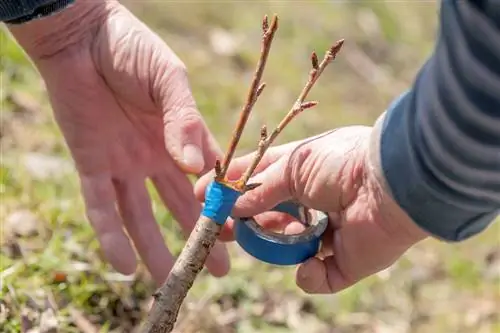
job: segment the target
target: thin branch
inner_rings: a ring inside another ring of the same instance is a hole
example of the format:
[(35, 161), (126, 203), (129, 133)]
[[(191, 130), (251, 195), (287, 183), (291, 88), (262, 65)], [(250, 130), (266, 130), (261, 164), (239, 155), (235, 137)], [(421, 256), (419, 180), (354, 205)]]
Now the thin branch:
[[(339, 41), (328, 51), (320, 64), (314, 52), (311, 57), (312, 69), (309, 74), (309, 78), (292, 108), (270, 135), (268, 135), (267, 127), (263, 126), (260, 133), (260, 139), (257, 152), (252, 164), (238, 181), (233, 182), (226, 179), (227, 171), (246, 123), (253, 107), (265, 87), (265, 83), (260, 83), (273, 38), (278, 26), (276, 14), (272, 20), (270, 26), (266, 15), (262, 24), (263, 32), (261, 54), (253, 80), (248, 93), (246, 102), (241, 111), (240, 116), (222, 165), (220, 161), (216, 161), (215, 169), (216, 175), (214, 181), (226, 184), (243, 193), (254, 189), (261, 185), (260, 183), (247, 184), (250, 177), (261, 160), (265, 152), (279, 134), (294, 117), (304, 110), (315, 106), (318, 102), (312, 101), (305, 101), (309, 92), (325, 68), (335, 57), (342, 46), (343, 40)], [(223, 226), (206, 217), (201, 215), (196, 224), (165, 282), (155, 293), (153, 305), (141, 332), (148, 333), (166, 333), (171, 332), (177, 319), (178, 312), (187, 294), (204, 265), (206, 260), (220, 233)]]
[(164, 284), (153, 294), (154, 300), (153, 305), (145, 322), (141, 332), (146, 333), (167, 333), (172, 331), (176, 322), (179, 310), (188, 292), (192, 286), (198, 274), (204, 266), (205, 262), (221, 231), (222, 226), (203, 216), (200, 216), (185, 246), (177, 259)]
[(236, 148), (252, 109), (257, 99), (261, 94), (265, 86), (265, 83), (260, 84), (271, 46), (275, 33), (278, 28), (278, 17), (274, 15), (271, 22), (271, 25), (269, 26), (267, 14), (263, 19), (262, 28), (263, 30), (261, 48), (261, 53), (251, 85), (249, 89), (246, 102), (241, 111), (240, 116), (227, 151), (221, 167), (220, 173), (216, 174), (216, 181), (225, 181), (225, 178), (230, 162), (234, 155)]
[[(176, 261), (165, 282), (154, 294), (154, 302), (141, 332), (148, 333), (166, 333), (171, 332), (177, 319), (179, 310), (187, 294), (204, 264), (221, 231), (222, 226), (204, 216), (200, 216), (181, 253)], [(275, 14), (269, 26), (267, 15), (265, 16), (262, 25), (263, 30), (261, 52), (260, 58), (248, 93), (246, 102), (242, 110), (222, 166), (219, 160), (216, 161), (215, 168), (216, 175), (214, 180), (235, 187), (233, 183), (229, 182), (226, 178), (227, 169), (234, 154), (242, 133), (252, 109), (258, 98), (262, 93), (265, 87), (265, 83), (260, 83), (274, 35), (278, 27), (278, 19)], [(243, 184), (242, 188), (235, 188), (243, 192), (256, 188), (261, 184)]]
[(273, 131), (270, 136), (267, 136), (267, 132), (261, 136), (255, 157), (251, 164), (245, 171), (239, 180), (237, 181), (238, 187), (243, 186), (247, 183), (269, 147), (286, 126), (300, 113), (305, 110), (313, 107), (319, 104), (315, 101), (305, 101), (310, 91), (327, 66), (336, 58), (336, 56), (343, 46), (344, 41), (343, 39), (336, 42), (326, 53), (322, 61), (318, 65), (318, 59), (316, 53), (312, 53), (311, 58), (312, 68), (309, 74), (308, 80), (291, 109), (288, 113)]

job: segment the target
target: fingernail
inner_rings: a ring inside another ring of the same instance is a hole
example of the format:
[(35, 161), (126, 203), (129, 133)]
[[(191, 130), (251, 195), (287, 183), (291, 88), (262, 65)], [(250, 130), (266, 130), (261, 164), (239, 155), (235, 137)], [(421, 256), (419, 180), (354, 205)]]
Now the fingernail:
[(187, 144), (183, 149), (183, 161), (185, 165), (189, 168), (191, 172), (196, 173), (203, 171), (204, 164), (203, 155), (201, 150), (198, 146), (191, 144)]

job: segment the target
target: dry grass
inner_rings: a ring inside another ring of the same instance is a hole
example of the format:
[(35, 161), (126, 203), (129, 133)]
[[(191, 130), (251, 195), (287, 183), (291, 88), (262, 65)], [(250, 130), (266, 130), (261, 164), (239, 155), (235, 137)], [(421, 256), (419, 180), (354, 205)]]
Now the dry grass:
[[(201, 110), (220, 142), (227, 142), (232, 131), (227, 122), (235, 123), (258, 55), (259, 30), (254, 28), (265, 13), (278, 13), (282, 23), (264, 77), (268, 85), (245, 133), (257, 133), (264, 120), (271, 128), (278, 121), (296, 95), (310, 66), (310, 49), (325, 50), (335, 39), (346, 38), (346, 44), (332, 71), (327, 71), (311, 97), (322, 102), (283, 133), (280, 142), (312, 135), (334, 127), (357, 123), (371, 124), (393, 98), (406, 89), (433, 46), (438, 8), (434, 2), (394, 2), (390, 4), (376, 1), (336, 2), (230, 2), (124, 2), (161, 35), (187, 64), (194, 93)], [(94, 235), (84, 216), (75, 174), (61, 136), (53, 121), (44, 88), (35, 71), (5, 31), (0, 34), (1, 116), (1, 224), (2, 228), (0, 332), (20, 332), (22, 327), (47, 328), (54, 318), (60, 332), (91, 332), (88, 327), (105, 331), (130, 332), (144, 314), (153, 287), (142, 269), (129, 278), (118, 275), (101, 259)], [(217, 281), (203, 272), (190, 294), (180, 317), (179, 332), (224, 332), (397, 333), (446, 332), (489, 333), (500, 332), (500, 319), (497, 311), (500, 299), (499, 276), (500, 265), (499, 228), (497, 223), (480, 236), (458, 245), (449, 245), (430, 240), (413, 249), (392, 268), (334, 296), (306, 296), (293, 283), (293, 269), (276, 268), (257, 262), (231, 244), (233, 268), (228, 277)], [(180, 249), (182, 243), (177, 227), (152, 190), (154, 210), (168, 243)], [(254, 147), (256, 138), (244, 134), (242, 151)]]

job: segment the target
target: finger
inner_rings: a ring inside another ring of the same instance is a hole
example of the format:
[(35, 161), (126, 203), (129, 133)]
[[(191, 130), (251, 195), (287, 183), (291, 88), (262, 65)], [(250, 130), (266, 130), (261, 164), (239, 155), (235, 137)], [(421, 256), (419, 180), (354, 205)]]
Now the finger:
[[(188, 237), (200, 215), (201, 209), (201, 205), (195, 198), (192, 192), (192, 185), (184, 174), (179, 169), (171, 169), (168, 174), (157, 175), (152, 177), (152, 181), (156, 188), (161, 199), (169, 209), (174, 217), (179, 223), (186, 239)], [(212, 275), (218, 277), (226, 275), (229, 270), (229, 255), (224, 244), (217, 242), (212, 249), (210, 254), (207, 259), (206, 264), (207, 268)]]
[(287, 200), (291, 199), (292, 195), (290, 190), (289, 183), (288, 157), (284, 155), (277, 161), (266, 168), (266, 169), (252, 177), (249, 183), (260, 183), (262, 185), (246, 193), (238, 199), (232, 213), (233, 216), (253, 216), (269, 210), (278, 204)]
[(305, 226), (301, 223), (297, 221), (293, 221), (287, 225), (286, 226), (283, 233), (286, 235), (291, 235), (298, 234), (304, 231), (305, 230)]
[(87, 216), (96, 234), (102, 250), (107, 261), (119, 272), (126, 275), (134, 273), (136, 266), (136, 258), (135, 253), (123, 229), (122, 221), (115, 207), (116, 201), (115, 191), (110, 176), (106, 175), (94, 176), (84, 176), (80, 176), (81, 182), (82, 194), (85, 201), (86, 211)]
[[(280, 232), (289, 224), (295, 219), (289, 215), (279, 212), (274, 212), (266, 212), (254, 217), (255, 221), (266, 230), (270, 230)], [(242, 223), (240, 222), (235, 222), (233, 219), (229, 218), (221, 232), (219, 239), (224, 242), (229, 242), (235, 240), (233, 230), (235, 223)]]
[(117, 180), (113, 182), (117, 193), (118, 205), (125, 226), (134, 243), (137, 250), (151, 275), (158, 285), (162, 284), (173, 266), (174, 260), (172, 255), (166, 246), (160, 230), (153, 214), (150, 197), (145, 186), (144, 180), (138, 177), (132, 177), (126, 180)]
[(197, 110), (191, 106), (183, 109), (173, 110), (168, 111), (164, 117), (164, 132), (166, 149), (181, 169), (186, 172), (196, 174), (203, 174), (210, 170), (215, 166), (215, 162), (217, 158), (221, 158), (222, 154), (220, 149), (211, 135)]
[(203, 174), (214, 167), (216, 158), (222, 158), (222, 152), (215, 139), (210, 132), (197, 109), (196, 104), (192, 95), (184, 65), (180, 61), (165, 65), (168, 69), (155, 84), (153, 88), (159, 98), (160, 107), (163, 113), (165, 144), (166, 148), (177, 164), (183, 171), (195, 174)]
[[(315, 257), (311, 258), (304, 263), (299, 265), (296, 274), (296, 281), (298, 286), (304, 291), (311, 294), (325, 294), (332, 293), (333, 289), (330, 284), (330, 274), (337, 271), (334, 256), (330, 256), (323, 259)], [(347, 285), (344, 281), (341, 281), (339, 284)], [(336, 274), (333, 276), (337, 277), (340, 275)]]
[(320, 256), (325, 257), (333, 255), (334, 237), (331, 236), (339, 229), (341, 224), (340, 220), (340, 213), (330, 212), (328, 214), (328, 223), (323, 235), (321, 242), (321, 247), (319, 253)]
[(406, 251), (408, 247), (401, 245), (399, 241), (395, 241), (382, 229), (376, 223), (365, 221), (357, 221), (345, 225), (332, 234), (333, 242), (333, 255), (327, 256), (323, 259), (313, 258), (298, 267), (296, 278), (297, 285), (308, 293), (335, 293), (345, 289), (357, 282), (391, 265)]

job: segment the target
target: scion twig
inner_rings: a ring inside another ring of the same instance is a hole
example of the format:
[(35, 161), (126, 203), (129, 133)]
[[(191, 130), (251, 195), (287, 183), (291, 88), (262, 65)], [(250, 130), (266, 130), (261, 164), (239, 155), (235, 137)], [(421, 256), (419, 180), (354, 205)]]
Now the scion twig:
[(265, 152), (283, 130), (298, 114), (307, 109), (312, 108), (319, 103), (315, 101), (305, 101), (310, 91), (327, 66), (336, 58), (336, 56), (342, 47), (344, 41), (343, 39), (336, 42), (326, 53), (321, 63), (318, 63), (318, 58), (315, 52), (312, 53), (311, 58), (312, 68), (310, 71), (308, 79), (304, 87), (291, 109), (269, 136), (267, 135), (267, 131), (265, 126), (262, 128), (261, 135), (256, 154), (250, 166), (245, 171), (239, 180), (237, 181), (238, 187), (245, 187), (245, 186), (263, 157)]
[[(312, 101), (305, 101), (309, 92), (323, 71), (334, 58), (342, 46), (343, 39), (332, 46), (320, 64), (315, 53), (311, 55), (312, 68), (309, 74), (309, 78), (291, 109), (269, 136), (266, 126), (261, 127), (259, 144), (254, 160), (239, 180), (235, 181), (230, 181), (226, 178), (228, 169), (245, 126), (252, 109), (265, 86), (261, 80), (274, 35), (278, 27), (278, 20), (275, 14), (270, 25), (265, 15), (262, 25), (263, 32), (260, 58), (244, 105), (223, 162), (217, 160), (215, 166), (215, 181), (226, 184), (242, 193), (252, 190), (261, 184), (246, 184), (266, 151), (276, 138), (291, 120), (304, 110), (315, 106), (318, 102)], [(222, 229), (222, 225), (206, 217), (201, 215), (196, 224), (165, 282), (154, 294), (154, 302), (141, 332), (148, 333), (167, 333), (172, 331), (181, 305), (192, 285), (196, 277), (201, 270)]]
[(261, 51), (252, 82), (248, 92), (246, 102), (241, 111), (239, 119), (234, 131), (227, 151), (224, 160), (218, 173), (216, 169), (216, 181), (225, 181), (225, 178), (230, 162), (234, 155), (238, 143), (240, 139), (245, 126), (252, 109), (259, 96), (261, 95), (265, 87), (265, 83), (260, 83), (264, 70), (275, 33), (278, 28), (278, 17), (274, 15), (269, 26), (267, 14), (263, 19), (262, 28), (263, 32), (262, 34)]

